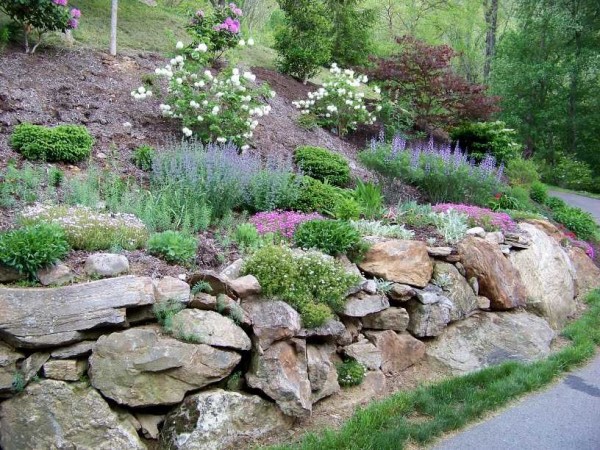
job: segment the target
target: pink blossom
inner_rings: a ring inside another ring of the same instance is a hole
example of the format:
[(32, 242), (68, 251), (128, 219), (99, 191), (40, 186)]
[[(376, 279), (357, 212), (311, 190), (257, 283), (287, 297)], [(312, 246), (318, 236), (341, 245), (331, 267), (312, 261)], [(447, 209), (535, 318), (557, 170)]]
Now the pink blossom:
[(223, 23), (215, 26), (212, 28), (216, 31), (225, 30), (235, 34), (239, 33), (240, 29), (240, 22), (237, 20), (232, 19), (231, 17), (227, 17)]
[(468, 216), (474, 226), (490, 226), (497, 230), (506, 231), (512, 231), (516, 229), (516, 224), (508, 214), (495, 212), (489, 209), (470, 205), (446, 203), (448, 204), (439, 204), (434, 206), (433, 209), (436, 212), (446, 212), (451, 208)]
[(79, 19), (81, 16), (81, 11), (78, 9), (75, 8), (71, 9), (71, 17), (75, 19)]
[(68, 1), (69, 0), (53, 0), (53, 3), (60, 6), (66, 6)]
[(260, 212), (250, 218), (250, 222), (255, 225), (260, 235), (271, 233), (278, 234), (287, 239), (291, 239), (298, 225), (311, 220), (322, 219), (324, 218), (317, 213), (308, 214), (290, 211), (274, 211), (270, 212)]
[(76, 29), (78, 26), (78, 20), (74, 18), (70, 18), (67, 24), (67, 27), (70, 29)]
[(203, 10), (197, 10), (195, 14), (196, 17), (204, 18), (205, 16), (205, 14)]
[(243, 16), (242, 11), (240, 8), (239, 9), (235, 3), (230, 3), (229, 6), (234, 15), (239, 16)]

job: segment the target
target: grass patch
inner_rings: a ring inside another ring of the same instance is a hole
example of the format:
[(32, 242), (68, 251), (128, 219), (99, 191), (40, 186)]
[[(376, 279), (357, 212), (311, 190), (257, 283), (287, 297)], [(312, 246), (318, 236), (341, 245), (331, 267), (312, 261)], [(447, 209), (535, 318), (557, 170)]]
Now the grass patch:
[(358, 411), (340, 430), (327, 430), (318, 434), (308, 434), (298, 443), (274, 447), (270, 450), (297, 449), (362, 449), (403, 449), (408, 443), (427, 444), (445, 433), (459, 429), (525, 394), (542, 388), (564, 373), (593, 357), (600, 342), (600, 290), (596, 290), (587, 296), (588, 310), (582, 317), (565, 328), (563, 335), (572, 341), (570, 345), (544, 360), (528, 364), (511, 362), (487, 368), (471, 374), (420, 387), (412, 391), (399, 393)]

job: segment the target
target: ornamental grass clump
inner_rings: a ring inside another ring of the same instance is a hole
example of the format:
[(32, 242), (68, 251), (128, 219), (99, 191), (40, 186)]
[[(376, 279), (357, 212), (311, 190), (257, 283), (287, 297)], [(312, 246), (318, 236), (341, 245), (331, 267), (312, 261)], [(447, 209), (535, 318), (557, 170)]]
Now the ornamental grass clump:
[(250, 221), (256, 228), (261, 236), (271, 233), (284, 239), (288, 240), (292, 238), (297, 227), (304, 222), (323, 218), (319, 213), (312, 213), (308, 214), (294, 211), (273, 211), (258, 213), (251, 217)]
[(518, 226), (507, 213), (495, 212), (487, 208), (479, 207), (470, 205), (446, 203), (433, 206), (433, 211), (437, 213), (445, 213), (451, 209), (468, 217), (468, 225), (471, 227), (481, 227), (488, 231), (514, 231)]
[(493, 194), (501, 190), (502, 182), (503, 166), (496, 167), (495, 159), (488, 155), (478, 164), (457, 146), (453, 148), (449, 145), (436, 145), (432, 139), (427, 143), (419, 141), (410, 145), (404, 138), (397, 135), (389, 145), (381, 139), (371, 141), (371, 146), (360, 154), (361, 161), (368, 167), (391, 179), (398, 179), (418, 187), (427, 195), (432, 203), (463, 203), (479, 205), (487, 205)]
[(287, 247), (271, 244), (258, 249), (245, 263), (241, 272), (254, 275), (260, 282), (263, 295), (269, 297), (280, 298), (288, 303), (300, 313), (305, 327), (309, 328), (319, 326), (332, 317), (334, 311), (339, 311), (343, 308), (348, 289), (357, 284), (359, 280), (357, 276), (346, 272), (342, 265), (332, 258), (315, 251), (296, 253)]
[[(334, 129), (338, 135), (343, 136), (361, 124), (373, 124), (376, 120), (375, 114), (367, 109), (364, 91), (369, 78), (364, 75), (357, 74), (352, 70), (347, 69), (343, 70), (333, 63), (329, 71), (330, 75), (327, 80), (317, 91), (308, 93), (308, 99), (296, 101), (292, 103), (304, 115), (312, 115), (317, 118), (317, 122), (320, 126)], [(378, 106), (374, 109), (378, 111), (382, 108)]]
[(102, 213), (89, 208), (76, 206), (72, 207), (36, 204), (26, 208), (22, 213), (20, 220), (25, 225), (29, 225), (47, 222), (59, 226), (63, 231), (68, 242), (73, 249), (90, 251), (105, 250), (116, 247), (128, 250), (143, 248), (148, 238), (148, 232), (144, 224), (136, 217), (130, 214), (108, 213)]

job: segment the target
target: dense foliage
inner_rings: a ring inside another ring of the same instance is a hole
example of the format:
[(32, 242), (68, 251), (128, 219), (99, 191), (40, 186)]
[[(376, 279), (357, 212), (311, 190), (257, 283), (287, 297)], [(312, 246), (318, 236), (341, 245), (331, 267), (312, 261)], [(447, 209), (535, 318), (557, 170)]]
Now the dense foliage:
[(85, 126), (73, 125), (60, 125), (52, 128), (24, 123), (15, 127), (10, 139), (10, 145), (27, 159), (48, 161), (77, 162), (89, 157), (94, 140)]
[(298, 247), (306, 249), (317, 249), (333, 256), (344, 254), (358, 247), (361, 240), (360, 233), (348, 223), (343, 221), (325, 220), (311, 220), (303, 223), (299, 225), (294, 235), (294, 242)]
[(195, 258), (198, 243), (194, 237), (184, 233), (175, 231), (167, 230), (167, 231), (151, 235), (147, 243), (148, 253), (159, 256), (169, 262), (183, 264), (188, 264)]
[(309, 146), (303, 146), (297, 148), (294, 155), (295, 162), (302, 173), (318, 180), (342, 187), (346, 185), (350, 179), (350, 169), (347, 161), (340, 154), (332, 152), (324, 148)]
[(465, 123), (452, 129), (450, 133), (452, 140), (459, 144), (472, 156), (478, 160), (482, 160), (486, 154), (492, 154), (498, 162), (507, 162), (520, 156), (522, 151), (522, 146), (518, 142), (515, 130), (507, 128), (506, 123), (499, 121), (493, 122), (475, 122)]

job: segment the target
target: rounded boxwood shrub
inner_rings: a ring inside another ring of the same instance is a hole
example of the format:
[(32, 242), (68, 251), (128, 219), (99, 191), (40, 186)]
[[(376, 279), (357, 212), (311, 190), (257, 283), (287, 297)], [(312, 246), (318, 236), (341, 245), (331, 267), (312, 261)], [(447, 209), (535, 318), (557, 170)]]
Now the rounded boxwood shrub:
[(296, 245), (302, 248), (309, 249), (314, 248), (333, 256), (346, 253), (358, 245), (361, 240), (361, 235), (356, 229), (347, 222), (331, 220), (315, 220), (302, 223), (299, 225), (294, 235), (294, 240)]
[(40, 223), (0, 234), (0, 263), (16, 270), (33, 278), (38, 270), (54, 263), (68, 254), (70, 248), (63, 230), (57, 225), (44, 223)]
[(350, 181), (350, 169), (347, 161), (340, 155), (323, 148), (308, 146), (297, 147), (294, 155), (295, 161), (304, 174), (321, 181), (329, 183), (336, 186), (344, 186)]
[(164, 232), (153, 234), (148, 241), (147, 246), (149, 253), (160, 257), (169, 262), (184, 264), (190, 263), (195, 258), (198, 243), (195, 238), (187, 234), (180, 232), (168, 230)]
[(25, 123), (16, 126), (10, 138), (10, 146), (20, 153), (27, 159), (75, 163), (89, 157), (94, 140), (85, 126), (73, 125), (60, 125), (53, 128)]
[(328, 183), (324, 183), (306, 175), (302, 180), (298, 197), (291, 206), (293, 209), (309, 213), (315, 211), (332, 216), (334, 215), (339, 203), (346, 198), (352, 198), (353, 192), (332, 185)]

